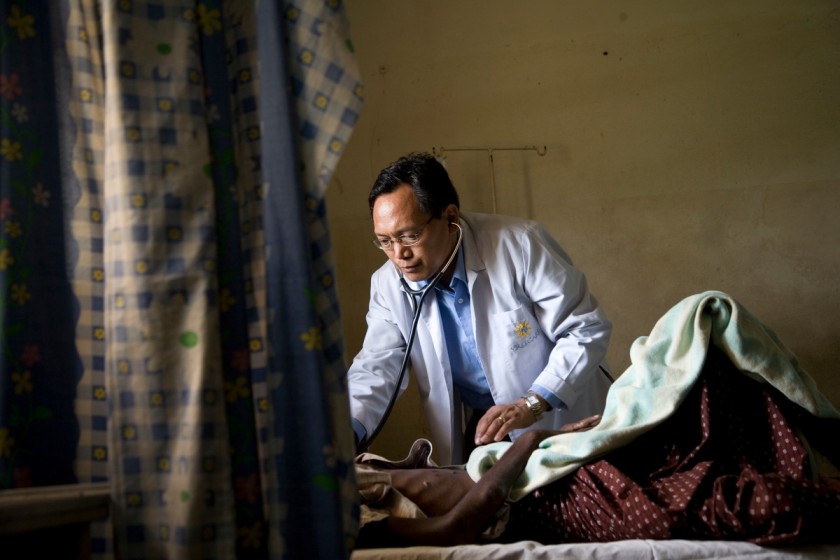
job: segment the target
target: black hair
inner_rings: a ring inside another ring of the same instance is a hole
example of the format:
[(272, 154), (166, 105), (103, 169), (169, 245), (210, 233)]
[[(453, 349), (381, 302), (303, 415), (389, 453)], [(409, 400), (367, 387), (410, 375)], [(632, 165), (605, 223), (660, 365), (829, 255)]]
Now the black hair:
[(410, 153), (392, 163), (380, 172), (369, 194), (369, 207), (372, 215), (375, 201), (379, 196), (393, 192), (401, 185), (406, 184), (411, 188), (418, 202), (421, 211), (438, 218), (445, 208), (452, 204), (460, 208), (458, 194), (445, 168), (433, 155), (426, 153)]

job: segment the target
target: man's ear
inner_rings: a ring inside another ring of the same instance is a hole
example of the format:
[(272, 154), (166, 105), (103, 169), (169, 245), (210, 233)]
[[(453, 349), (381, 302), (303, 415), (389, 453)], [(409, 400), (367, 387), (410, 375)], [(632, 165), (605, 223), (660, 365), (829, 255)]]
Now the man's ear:
[(447, 220), (449, 224), (458, 223), (459, 221), (459, 212), (458, 207), (452, 204), (446, 209), (447, 216)]

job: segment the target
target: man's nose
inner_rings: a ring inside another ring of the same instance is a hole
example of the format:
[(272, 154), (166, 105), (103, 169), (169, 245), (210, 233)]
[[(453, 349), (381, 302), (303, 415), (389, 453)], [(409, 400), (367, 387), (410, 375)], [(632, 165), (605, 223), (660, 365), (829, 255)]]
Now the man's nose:
[(394, 253), (397, 258), (404, 259), (411, 255), (411, 247), (407, 247), (402, 245), (399, 241), (395, 241), (393, 244), (394, 249)]

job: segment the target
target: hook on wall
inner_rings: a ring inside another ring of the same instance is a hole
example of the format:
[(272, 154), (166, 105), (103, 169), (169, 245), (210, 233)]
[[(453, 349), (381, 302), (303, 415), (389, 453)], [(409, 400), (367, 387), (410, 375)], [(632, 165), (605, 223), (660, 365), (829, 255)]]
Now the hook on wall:
[(547, 151), (547, 146), (542, 146), (533, 145), (527, 146), (494, 147), (490, 146), (481, 147), (479, 146), (469, 146), (453, 147), (447, 148), (442, 146), (432, 148), (432, 152), (435, 157), (441, 158), (446, 151), (484, 151), (488, 154), (490, 166), (491, 186), (493, 213), (497, 213), (495, 178), (493, 153), (496, 151), (534, 151), (540, 156), (544, 156)]

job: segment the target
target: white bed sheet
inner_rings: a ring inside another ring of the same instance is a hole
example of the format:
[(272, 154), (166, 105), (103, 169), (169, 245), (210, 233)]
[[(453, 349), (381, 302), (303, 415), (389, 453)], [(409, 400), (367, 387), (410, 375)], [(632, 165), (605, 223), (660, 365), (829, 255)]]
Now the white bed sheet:
[(764, 560), (793, 559), (807, 560), (840, 559), (840, 545), (816, 545), (772, 548), (759, 546), (748, 542), (732, 541), (651, 540), (637, 539), (604, 543), (585, 543), (545, 545), (532, 541), (526, 541), (510, 544), (465, 545), (454, 547), (413, 547), (357, 550), (352, 553), (351, 560), (550, 560), (561, 559), (632, 560), (733, 559)]

